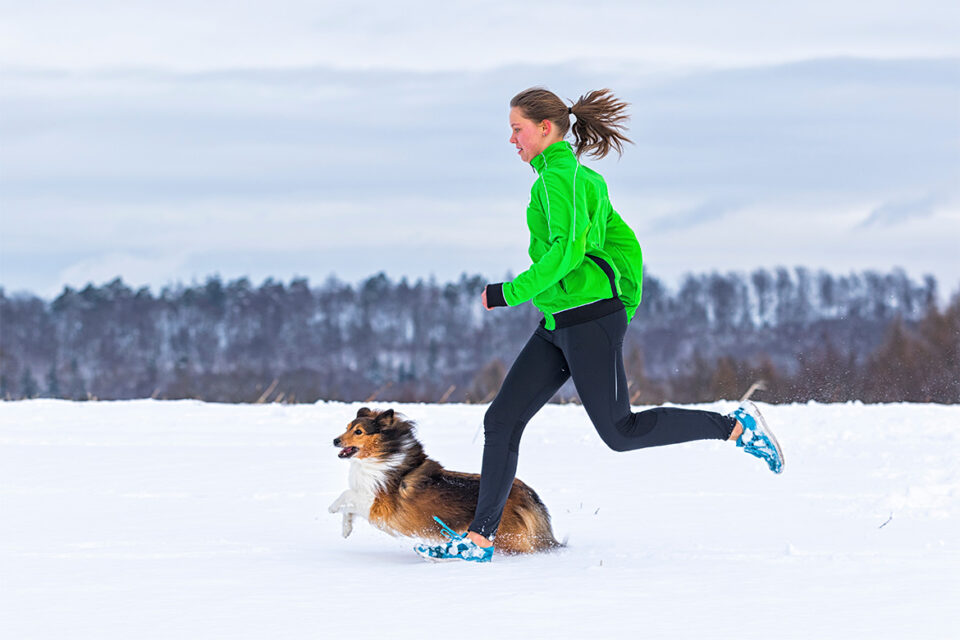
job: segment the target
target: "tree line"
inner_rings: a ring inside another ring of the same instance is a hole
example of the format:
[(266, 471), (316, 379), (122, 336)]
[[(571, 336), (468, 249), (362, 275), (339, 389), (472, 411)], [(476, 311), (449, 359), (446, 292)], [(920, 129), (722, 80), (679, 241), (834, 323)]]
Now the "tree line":
[[(478, 301), (485, 279), (464, 274), (455, 282), (392, 280), (381, 272), (353, 286), (332, 276), (318, 287), (299, 277), (286, 284), (269, 278), (257, 286), (244, 277), (226, 282), (214, 275), (201, 284), (168, 286), (155, 295), (149, 288), (132, 289), (119, 278), (100, 286), (67, 287), (54, 300), (0, 291), (0, 397), (11, 399), (42, 397), (79, 399), (192, 398), (222, 402), (312, 402), (320, 399), (354, 401), (488, 402), (541, 317), (531, 304), (485, 312)], [(838, 275), (801, 268), (780, 268), (743, 274), (690, 274), (674, 292), (653, 275), (645, 275), (643, 300), (624, 341), (624, 357), (634, 404), (698, 402), (737, 398), (754, 380), (766, 380), (766, 390), (755, 396), (768, 402), (825, 401), (886, 401), (960, 402), (960, 293), (941, 309), (935, 278), (913, 281), (901, 270)], [(570, 382), (556, 395), (555, 401), (577, 401)]]

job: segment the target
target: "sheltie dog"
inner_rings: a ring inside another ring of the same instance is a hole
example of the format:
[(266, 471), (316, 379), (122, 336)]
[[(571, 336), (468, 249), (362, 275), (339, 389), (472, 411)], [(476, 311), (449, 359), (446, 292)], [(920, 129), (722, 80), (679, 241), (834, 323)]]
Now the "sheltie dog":
[[(427, 456), (414, 434), (414, 424), (390, 409), (377, 412), (364, 407), (360, 409), (343, 434), (333, 440), (333, 445), (341, 449), (338, 458), (350, 459), (349, 486), (329, 507), (330, 513), (343, 513), (342, 533), (345, 538), (351, 534), (355, 515), (365, 518), (374, 526), (390, 534), (442, 541), (441, 529), (432, 516), (437, 516), (457, 532), (465, 532), (473, 517), (479, 494), (479, 475), (449, 471)], [(560, 546), (553, 536), (549, 513), (535, 491), (519, 480), (514, 479), (495, 540), (497, 550), (509, 553), (524, 553), (548, 550)]]

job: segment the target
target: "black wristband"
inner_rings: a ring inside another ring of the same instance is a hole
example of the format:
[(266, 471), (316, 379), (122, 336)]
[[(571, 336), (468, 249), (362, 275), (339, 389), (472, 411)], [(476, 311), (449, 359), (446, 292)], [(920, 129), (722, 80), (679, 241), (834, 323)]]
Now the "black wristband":
[(485, 287), (487, 302), (487, 306), (492, 308), (495, 307), (508, 306), (503, 294), (503, 283), (498, 283), (494, 284), (489, 284)]

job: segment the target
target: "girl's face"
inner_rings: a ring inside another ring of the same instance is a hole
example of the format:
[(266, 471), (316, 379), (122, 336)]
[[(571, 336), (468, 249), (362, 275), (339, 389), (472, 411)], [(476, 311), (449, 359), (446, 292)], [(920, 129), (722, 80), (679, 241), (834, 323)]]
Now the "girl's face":
[(512, 107), (509, 116), (511, 131), (510, 142), (517, 147), (519, 156), (523, 161), (528, 163), (548, 146), (548, 142), (553, 142), (551, 134), (555, 128), (549, 120), (545, 120), (541, 123), (537, 123), (525, 117), (520, 107)]

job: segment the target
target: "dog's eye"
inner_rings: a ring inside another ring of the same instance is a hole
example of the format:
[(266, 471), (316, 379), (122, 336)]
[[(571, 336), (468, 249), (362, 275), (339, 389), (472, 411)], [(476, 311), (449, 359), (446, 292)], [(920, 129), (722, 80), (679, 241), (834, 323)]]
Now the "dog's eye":
[(354, 435), (362, 435), (362, 433), (363, 433), (361, 429), (356, 429), (354, 433), (356, 434)]

